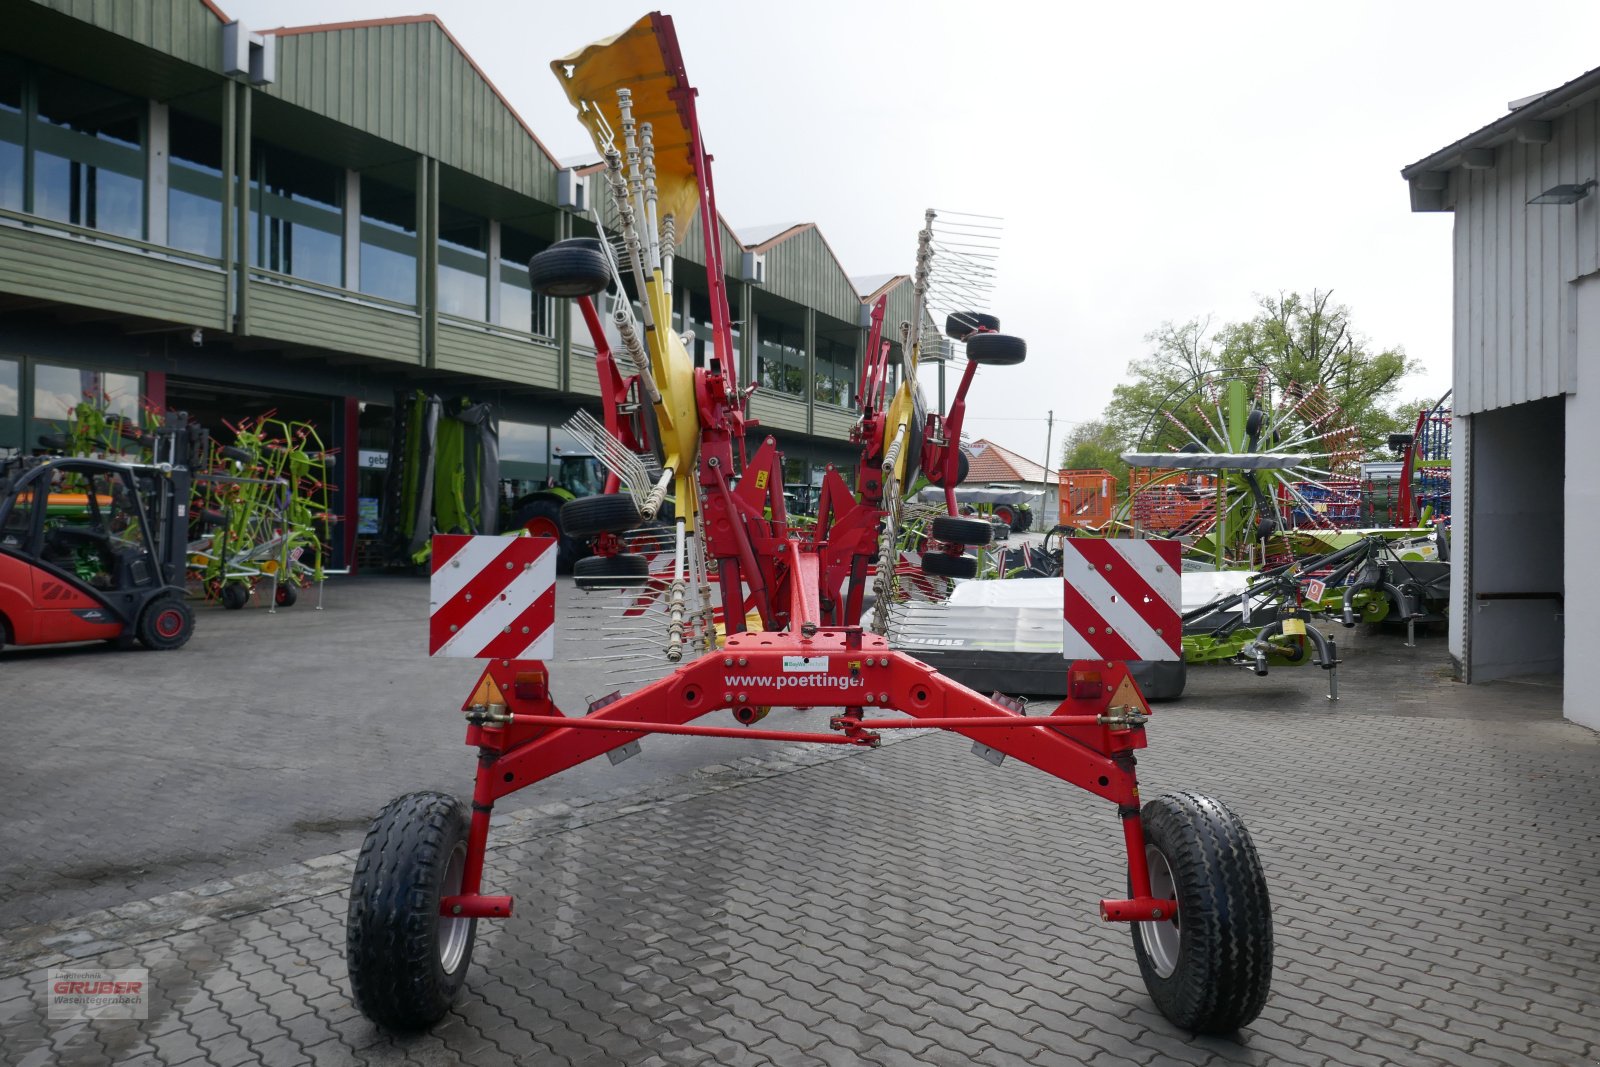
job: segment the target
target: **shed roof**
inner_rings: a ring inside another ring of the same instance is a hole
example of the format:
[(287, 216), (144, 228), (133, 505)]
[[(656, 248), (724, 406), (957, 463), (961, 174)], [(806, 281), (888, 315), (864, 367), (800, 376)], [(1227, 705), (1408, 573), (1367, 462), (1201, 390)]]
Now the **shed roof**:
[(1528, 143), (1546, 143), (1551, 139), (1550, 120), (1600, 97), (1600, 67), (1596, 67), (1551, 90), (1512, 102), (1507, 114), (1403, 168), (1400, 175), (1410, 183), (1412, 211), (1450, 210), (1446, 195), (1448, 174), (1457, 168), (1484, 169), (1493, 166), (1497, 147), (1518, 140)]

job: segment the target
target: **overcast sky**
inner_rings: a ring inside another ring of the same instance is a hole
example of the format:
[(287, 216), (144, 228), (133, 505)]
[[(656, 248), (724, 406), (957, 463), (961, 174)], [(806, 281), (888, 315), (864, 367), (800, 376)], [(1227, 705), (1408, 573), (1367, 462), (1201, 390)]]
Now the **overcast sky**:
[[(924, 206), (1004, 217), (1000, 282), (991, 310), (1031, 346), (1027, 364), (979, 373), (968, 430), (1030, 455), (1043, 455), (1048, 410), (1062, 423), (1093, 418), (1160, 322), (1210, 316), (1216, 325), (1250, 316), (1256, 294), (1331, 287), (1375, 346), (1401, 346), (1426, 369), (1405, 384), (1405, 396), (1438, 394), (1449, 387), (1451, 215), (1410, 213), (1400, 167), (1503, 115), (1508, 101), (1548, 89), (1600, 64), (1600, 3), (1584, 0), (1517, 6), (1503, 3), (1120, 4), (812, 1), (801, 4), (683, 0), (664, 9), (674, 17), (715, 168), (720, 209), (733, 226), (815, 220), (851, 275), (909, 271)], [(590, 150), (547, 62), (626, 27), (648, 9), (612, 0), (567, 3), (430, 0), (420, 9), (398, 0), (219, 0), (251, 29), (436, 12), (558, 158)]]

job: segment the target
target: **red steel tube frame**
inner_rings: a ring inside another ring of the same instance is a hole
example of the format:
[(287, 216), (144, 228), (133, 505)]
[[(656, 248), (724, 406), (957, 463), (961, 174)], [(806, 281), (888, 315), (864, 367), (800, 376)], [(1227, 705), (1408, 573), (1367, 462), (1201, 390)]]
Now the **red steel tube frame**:
[[(1174, 915), (1175, 903), (1150, 897), (1133, 751), (1145, 745), (1143, 724), (1101, 720), (1109, 695), (1126, 672), (1122, 664), (1103, 663), (1093, 696), (1069, 696), (1053, 716), (1025, 716), (950, 679), (857, 627), (814, 630), (733, 634), (720, 652), (709, 654), (636, 691), (577, 718), (562, 715), (550, 700), (542, 663), (493, 660), (485, 673), (507, 702), (496, 719), (469, 726), (467, 741), (480, 749), (462, 891), (442, 901), (442, 915), (499, 918), (510, 914), (510, 898), (480, 893), (490, 816), (495, 800), (652, 733), (875, 746), (877, 729), (938, 728), (965, 735), (1119, 805), (1128, 853), (1131, 899), (1101, 901), (1100, 912), (1106, 921), (1154, 921)], [(711, 711), (774, 706), (846, 708), (829, 724), (841, 734), (694, 725), (690, 722)], [(908, 716), (900, 719), (865, 719), (860, 710), (866, 706), (892, 708)], [(790, 545), (791, 566), (816, 568), (816, 556)], [(806, 613), (805, 598), (796, 594), (795, 614)], [(815, 586), (797, 581), (791, 589)]]

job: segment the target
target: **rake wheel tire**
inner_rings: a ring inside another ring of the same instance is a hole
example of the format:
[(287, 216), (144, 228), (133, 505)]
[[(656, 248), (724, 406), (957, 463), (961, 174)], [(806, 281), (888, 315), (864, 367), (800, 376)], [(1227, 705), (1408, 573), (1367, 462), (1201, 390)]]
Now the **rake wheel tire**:
[(922, 569), (925, 574), (956, 579), (971, 579), (977, 576), (977, 561), (975, 557), (963, 555), (953, 555), (938, 551), (929, 551), (922, 554)]
[[(1257, 1018), (1270, 991), (1273, 951), (1271, 911), (1265, 876), (1253, 843), (1241, 820), (1220, 802), (1196, 793), (1168, 793), (1145, 803), (1141, 814), (1155, 894), (1171, 891), (1178, 904), (1175, 921), (1131, 924), (1134, 948), (1143, 979), (1159, 1011), (1176, 1025), (1197, 1034), (1230, 1034)], [(1176, 957), (1162, 962), (1161, 932), (1145, 928), (1176, 926)], [(1162, 885), (1162, 866), (1171, 875), (1169, 884)]]
[(293, 606), (297, 602), (298, 588), (292, 584), (280, 583), (277, 587), (274, 597), (276, 606), (285, 608)]
[(600, 247), (598, 238), (575, 238), (559, 242), (532, 257), (528, 266), (531, 288), (542, 295), (560, 298), (592, 297), (605, 292), (612, 280), (608, 258)]
[(958, 341), (964, 341), (981, 329), (989, 331), (999, 331), (1001, 321), (995, 316), (984, 313), (971, 311), (960, 311), (948, 314), (945, 326), (946, 335)]
[(242, 582), (226, 582), (221, 589), (220, 600), (224, 608), (228, 610), (240, 610), (248, 604), (250, 597), (250, 588)]
[(561, 528), (567, 536), (577, 539), (587, 538), (602, 533), (622, 534), (638, 527), (644, 521), (632, 496), (625, 493), (617, 493), (574, 498), (563, 505), (560, 514)]
[(357, 857), (349, 898), (346, 955), (353, 999), (365, 1017), (390, 1030), (413, 1031), (427, 1028), (444, 1016), (463, 984), (471, 959), (477, 920), (440, 916), (440, 898), (460, 891), (461, 864), (465, 861), (469, 823), (467, 808), (458, 798), (438, 792), (415, 792), (394, 799), (374, 818)]
[(182, 600), (173, 595), (151, 601), (140, 615), (136, 625), (136, 635), (139, 642), (149, 649), (159, 651), (175, 650), (186, 644), (193, 634), (194, 618), (192, 609)]
[(622, 553), (612, 556), (591, 556), (577, 561), (573, 573), (575, 586), (582, 590), (637, 587), (646, 585), (649, 580), (649, 562), (645, 556), (633, 553)]
[(980, 333), (969, 337), (966, 342), (966, 357), (969, 362), (981, 365), (998, 366), (1020, 365), (1026, 358), (1027, 347), (1024, 339), (1015, 336), (996, 333)]
[(932, 539), (949, 544), (980, 546), (988, 545), (994, 538), (993, 525), (986, 519), (940, 515), (933, 518), (930, 525), (929, 535)]

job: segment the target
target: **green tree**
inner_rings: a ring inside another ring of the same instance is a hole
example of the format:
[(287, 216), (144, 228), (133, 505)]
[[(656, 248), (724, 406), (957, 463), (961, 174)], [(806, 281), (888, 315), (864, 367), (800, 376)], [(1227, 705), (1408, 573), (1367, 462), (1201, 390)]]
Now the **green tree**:
[(1120, 480), (1125, 478), (1127, 466), (1119, 456), (1124, 449), (1116, 430), (1106, 421), (1102, 419), (1078, 423), (1067, 434), (1062, 448), (1061, 465), (1062, 470), (1108, 470)]
[(1309, 296), (1294, 292), (1258, 297), (1258, 312), (1248, 321), (1227, 324), (1211, 335), (1207, 321), (1169, 322), (1146, 337), (1153, 347), (1152, 355), (1129, 364), (1129, 380), (1115, 388), (1105, 419), (1120, 441), (1129, 448), (1142, 445), (1158, 450), (1183, 446), (1192, 437), (1219, 451), (1211, 419), (1201, 405), (1183, 404), (1199, 376), (1211, 372), (1252, 376), (1264, 372), (1281, 388), (1306, 392), (1320, 386), (1340, 405), (1344, 422), (1353, 427), (1362, 453), (1374, 457), (1386, 452), (1387, 435), (1395, 429), (1394, 398), (1403, 377), (1417, 366), (1400, 348), (1378, 349), (1353, 327), (1349, 307), (1331, 302), (1331, 291), (1313, 290)]

